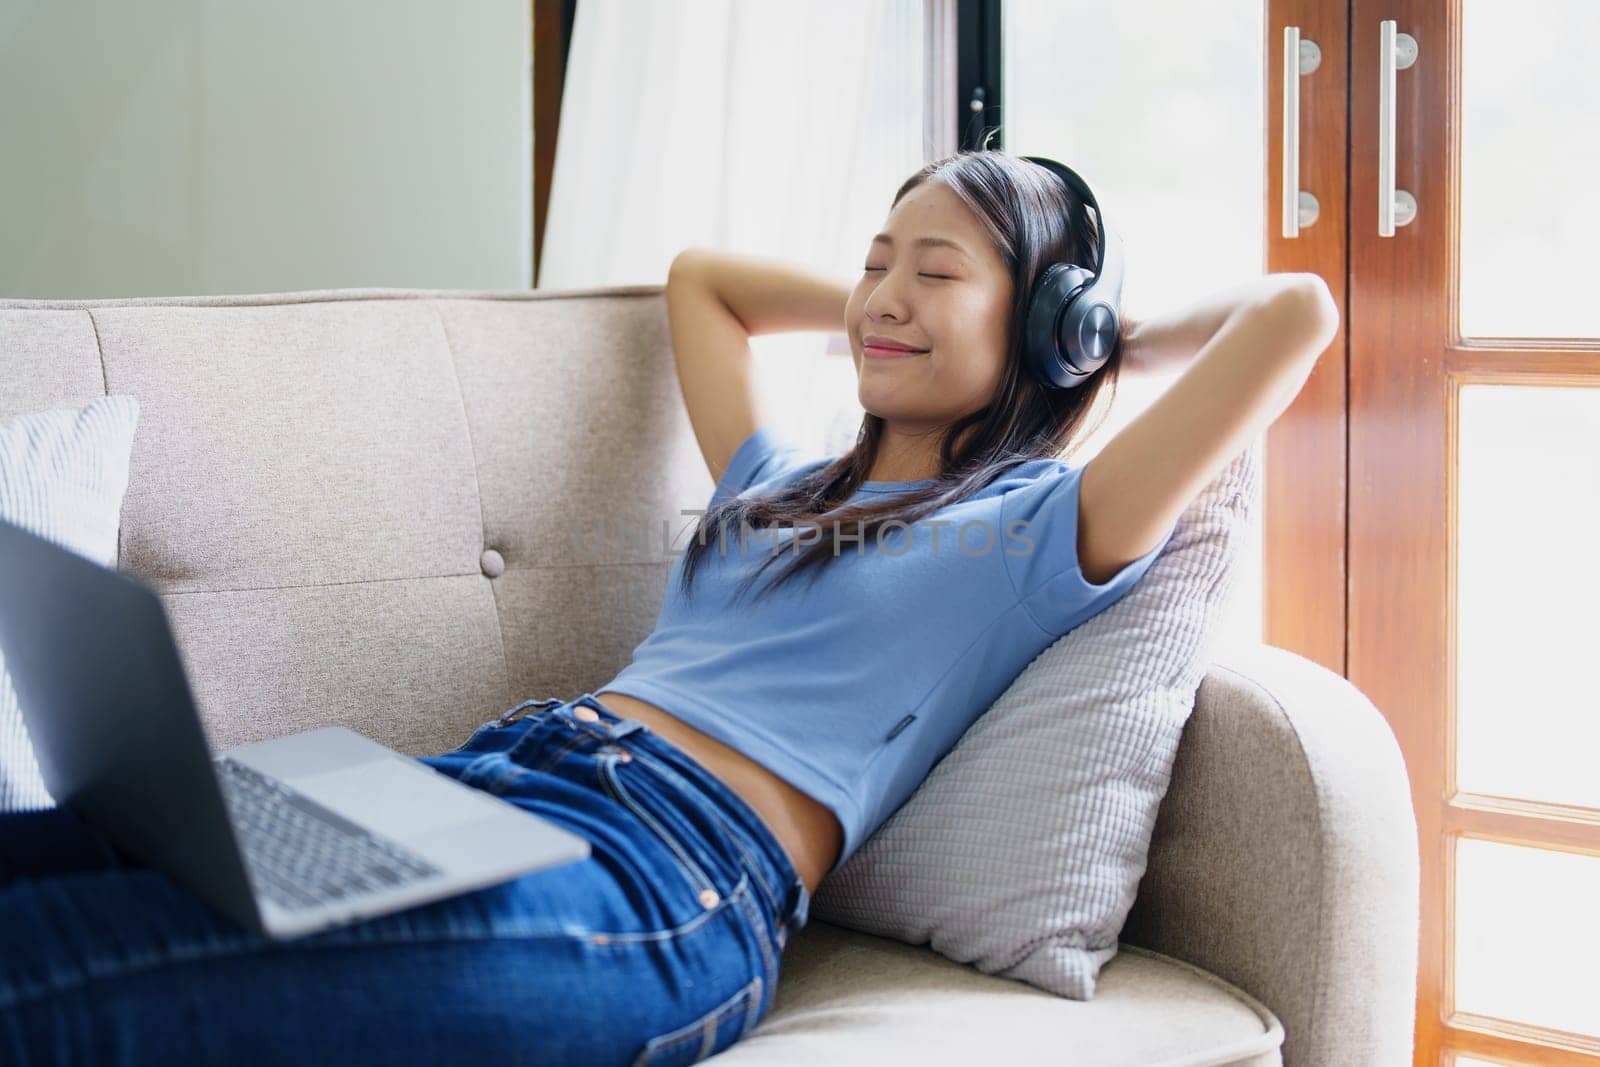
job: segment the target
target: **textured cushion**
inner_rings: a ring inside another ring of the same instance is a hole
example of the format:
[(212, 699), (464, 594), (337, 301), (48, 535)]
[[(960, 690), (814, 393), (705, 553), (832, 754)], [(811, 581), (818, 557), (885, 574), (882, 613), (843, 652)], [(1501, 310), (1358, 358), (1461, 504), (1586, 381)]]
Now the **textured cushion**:
[[(0, 423), (0, 517), (105, 566), (117, 564), (120, 511), (128, 483), (132, 444), (139, 417), (138, 401), (131, 394), (96, 398), (81, 409), (61, 408), (25, 414)], [(0, 653), (0, 811), (29, 810), (56, 806), (42, 779), (8, 673)]]
[(1152, 832), (1183, 729), (1206, 671), (1258, 491), (1260, 438), (1216, 477), (1182, 514), (1169, 543), (1140, 581), (1117, 603), (1068, 633), (1038, 656), (944, 756), (914, 793), (841, 868), (819, 884), (812, 913), (837, 925), (921, 945), (987, 973), (1018, 979), (1067, 998), (1091, 999), (1100, 968), (1117, 953), (1118, 936), (1145, 871)]

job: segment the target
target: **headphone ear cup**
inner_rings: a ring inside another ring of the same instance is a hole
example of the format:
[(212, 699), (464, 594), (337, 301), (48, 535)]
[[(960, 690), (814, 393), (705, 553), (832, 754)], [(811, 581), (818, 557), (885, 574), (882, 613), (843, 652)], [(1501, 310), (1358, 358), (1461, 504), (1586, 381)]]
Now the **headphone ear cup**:
[(1049, 388), (1069, 388), (1080, 384), (1095, 368), (1084, 368), (1077, 351), (1078, 324), (1073, 321), (1072, 310), (1095, 277), (1092, 273), (1076, 265), (1056, 263), (1049, 266), (1039, 277), (1030, 298), (1024, 323), (1023, 358), (1031, 374)]

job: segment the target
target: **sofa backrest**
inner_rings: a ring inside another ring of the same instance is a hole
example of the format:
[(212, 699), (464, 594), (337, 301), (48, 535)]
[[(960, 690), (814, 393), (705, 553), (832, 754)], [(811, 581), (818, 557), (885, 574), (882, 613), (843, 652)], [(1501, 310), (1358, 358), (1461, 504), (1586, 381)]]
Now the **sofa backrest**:
[(141, 410), (121, 520), (117, 565), (152, 585), (165, 605), (215, 750), (320, 725), (345, 725), (411, 755), (439, 753), (463, 741), (472, 728), (525, 698), (597, 691), (618, 672), (653, 626), (677, 549), (714, 488), (694, 439), (677, 384), (662, 287), (638, 286), (553, 292), (350, 289), (239, 296), (56, 301), (0, 300), (0, 418), (55, 407), (80, 407), (99, 395), (134, 394)]

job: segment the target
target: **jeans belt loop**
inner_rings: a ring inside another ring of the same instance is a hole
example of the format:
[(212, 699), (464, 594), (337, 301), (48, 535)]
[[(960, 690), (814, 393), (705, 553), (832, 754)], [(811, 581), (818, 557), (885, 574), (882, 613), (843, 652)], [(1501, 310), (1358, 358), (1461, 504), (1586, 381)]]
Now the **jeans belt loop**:
[(546, 707), (565, 703), (560, 698), (550, 698), (542, 699), (536, 698), (523, 701), (503, 714), (499, 719), (497, 725), (504, 726), (518, 720), (525, 714), (527, 709), (534, 706), (542, 706)]

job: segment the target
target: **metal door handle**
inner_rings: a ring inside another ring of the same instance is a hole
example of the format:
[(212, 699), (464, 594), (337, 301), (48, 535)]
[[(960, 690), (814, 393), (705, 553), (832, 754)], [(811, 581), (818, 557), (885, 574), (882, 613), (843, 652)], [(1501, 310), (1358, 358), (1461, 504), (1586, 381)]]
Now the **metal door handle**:
[(1394, 236), (1396, 226), (1405, 226), (1415, 218), (1418, 204), (1410, 192), (1395, 189), (1396, 93), (1396, 70), (1409, 68), (1417, 59), (1419, 50), (1416, 40), (1408, 34), (1398, 33), (1396, 20), (1382, 20), (1380, 25), (1378, 179), (1379, 204), (1378, 213), (1378, 235), (1387, 237)]
[(1314, 195), (1299, 188), (1299, 77), (1313, 72), (1320, 64), (1320, 49), (1313, 41), (1301, 41), (1299, 27), (1290, 25), (1284, 28), (1283, 79), (1282, 197), (1282, 235), (1286, 238), (1298, 238), (1301, 225), (1309, 227), (1317, 220), (1320, 205)]

